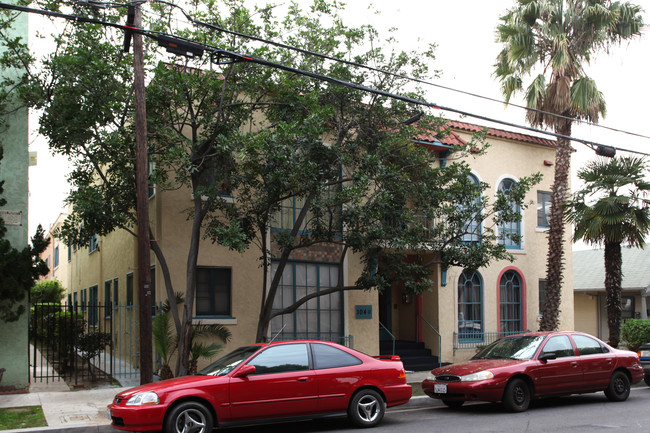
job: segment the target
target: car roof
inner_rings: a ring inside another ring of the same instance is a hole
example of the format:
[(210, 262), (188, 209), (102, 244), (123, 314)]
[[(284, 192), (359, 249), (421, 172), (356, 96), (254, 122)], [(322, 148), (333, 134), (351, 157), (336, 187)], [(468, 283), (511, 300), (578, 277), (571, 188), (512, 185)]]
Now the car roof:
[(271, 346), (287, 344), (306, 343), (321, 343), (339, 346), (344, 347), (337, 343), (321, 340), (285, 340), (281, 341), (276, 341), (264, 343), (254, 343), (247, 346), (257, 346), (261, 347), (266, 346)]

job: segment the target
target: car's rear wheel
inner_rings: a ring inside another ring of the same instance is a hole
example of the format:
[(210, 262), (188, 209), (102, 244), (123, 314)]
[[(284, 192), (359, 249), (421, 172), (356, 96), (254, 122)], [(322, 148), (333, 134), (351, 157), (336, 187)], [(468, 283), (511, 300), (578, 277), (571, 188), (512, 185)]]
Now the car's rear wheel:
[(443, 399), (442, 402), (447, 406), (450, 408), (454, 409), (458, 409), (459, 408), (464, 404), (464, 400), (447, 400)]
[(203, 404), (196, 402), (184, 402), (172, 408), (165, 418), (164, 429), (164, 433), (211, 433), (213, 426), (213, 418), (209, 410)]
[(365, 389), (357, 392), (351, 399), (348, 410), (348, 416), (351, 422), (357, 426), (362, 427), (372, 427), (378, 424), (382, 419), (385, 413), (385, 404), (382, 397), (376, 391), (369, 389)]
[(605, 391), (606, 397), (611, 401), (625, 401), (628, 397), (630, 393), (630, 382), (628, 376), (624, 372), (620, 371), (616, 371), (612, 376), (608, 387)]
[(511, 412), (522, 412), (528, 409), (531, 399), (531, 392), (527, 383), (522, 378), (512, 378), (509, 382), (506, 387), (503, 398), (503, 404), (506, 409)]

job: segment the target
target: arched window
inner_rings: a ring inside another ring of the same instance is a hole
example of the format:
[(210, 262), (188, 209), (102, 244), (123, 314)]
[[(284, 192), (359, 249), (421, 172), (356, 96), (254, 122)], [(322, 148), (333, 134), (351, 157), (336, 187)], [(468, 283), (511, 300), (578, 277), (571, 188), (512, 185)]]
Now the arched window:
[(512, 270), (507, 270), (502, 276), (500, 281), (499, 296), (500, 320), (500, 332), (509, 334), (523, 332), (522, 289), (522, 281), (518, 273)]
[[(477, 212), (473, 212), (471, 216), (467, 220), (467, 221), (464, 227), (464, 233), (462, 237), (464, 242), (476, 242), (480, 241), (481, 227), (479, 215)], [(475, 207), (476, 205), (480, 205), (481, 198), (480, 195), (479, 182), (477, 178), (473, 175), (469, 173), (468, 177), (471, 182), (476, 186), (477, 193), (473, 203), (469, 203), (471, 207)]]
[(483, 337), (483, 320), (482, 313), (483, 309), (482, 288), (483, 286), (482, 279), (479, 273), (475, 271), (466, 270), (461, 273), (458, 283), (458, 334), (459, 340), (464, 341), (472, 340), (473, 341), (482, 341)]
[[(499, 242), (509, 249), (521, 249), (521, 226), (520, 221), (512, 221), (510, 222), (501, 222), (498, 226), (498, 238)], [(516, 187), (516, 183), (513, 179), (507, 178), (501, 181), (499, 185), (499, 191), (509, 197), (510, 192)], [(511, 202), (512, 210), (516, 213), (520, 213), (520, 208), (517, 203)]]

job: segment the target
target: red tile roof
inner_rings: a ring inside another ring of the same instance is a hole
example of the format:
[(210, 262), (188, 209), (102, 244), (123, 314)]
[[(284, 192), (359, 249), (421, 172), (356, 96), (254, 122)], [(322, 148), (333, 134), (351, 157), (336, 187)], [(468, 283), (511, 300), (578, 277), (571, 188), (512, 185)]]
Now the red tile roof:
[[(441, 138), (436, 133), (430, 132), (418, 134), (414, 137), (415, 140), (430, 143), (439, 142), (445, 145), (458, 146), (466, 145), (466, 141), (461, 138), (453, 129), (474, 133), (480, 132), (486, 127), (455, 120), (450, 120), (447, 124), (450, 128), (449, 134)], [(488, 128), (487, 133), (488, 136), (522, 142), (541, 145), (551, 147), (556, 147), (556, 141), (535, 136), (519, 133), (493, 128)]]
[(458, 134), (453, 131), (449, 131), (447, 135), (441, 138), (437, 134), (432, 132), (419, 134), (414, 137), (415, 140), (433, 143), (437, 141), (443, 144), (453, 146), (462, 146), (466, 144), (466, 143)]
[[(556, 141), (534, 136), (492, 128), (488, 128), (487, 134), (494, 137), (529, 143), (542, 145), (552, 147), (556, 147)], [(473, 133), (482, 131), (485, 127), (460, 121), (453, 120), (449, 122), (449, 128), (461, 130)]]

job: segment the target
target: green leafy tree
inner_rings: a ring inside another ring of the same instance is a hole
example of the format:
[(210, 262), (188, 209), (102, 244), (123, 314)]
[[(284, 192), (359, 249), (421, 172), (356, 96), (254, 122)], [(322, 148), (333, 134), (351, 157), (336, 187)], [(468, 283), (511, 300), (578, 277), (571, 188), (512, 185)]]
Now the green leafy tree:
[[(605, 115), (605, 101), (594, 80), (586, 75), (585, 68), (594, 54), (622, 41), (639, 35), (642, 24), (641, 7), (630, 3), (606, 0), (517, 0), (515, 6), (506, 12), (497, 28), (498, 39), (503, 45), (495, 66), (495, 76), (500, 80), (507, 102), (517, 92), (524, 92), (526, 103), (532, 110), (525, 116), (532, 126), (547, 126), (563, 136), (557, 139), (554, 181), (552, 186), (549, 225), (546, 284), (547, 295), (540, 324), (541, 331), (557, 329), (564, 262), (564, 223), (562, 205), (570, 193), (568, 188), (571, 148), (569, 138), (573, 121), (578, 120), (598, 121), (600, 115)], [(524, 89), (524, 78), (531, 76), (529, 85)]]
[[(428, 278), (433, 264), (479, 268), (494, 259), (512, 258), (496, 240), (493, 227), (500, 221), (520, 218), (504, 196), (493, 202), (483, 195), (488, 185), (469, 182), (469, 166), (458, 159), (441, 168), (435, 153), (412, 144), (415, 133), (445, 135), (445, 120), (427, 116), (415, 127), (402, 124), (418, 109), (401, 101), (309, 77), (295, 72), (229, 59), (228, 55), (170, 59), (152, 47), (147, 52), (147, 107), (150, 160), (156, 164), (149, 177), (159, 192), (185, 188), (193, 199), (187, 211), (191, 232), (185, 270), (184, 300), (180, 315), (176, 308), (170, 309), (178, 340), (177, 376), (190, 372), (197, 258), (203, 237), (240, 252), (255, 246), (260, 252), (263, 280), (257, 341), (267, 338), (271, 317), (290, 313), (312, 298), (305, 298), (276, 312), (271, 310), (283, 268), (299, 249), (321, 245), (332, 248), (341, 264), (351, 251), (363, 258), (364, 275), (352, 285), (340, 283), (319, 295), (341, 290), (381, 288), (400, 280), (415, 294), (432, 287)], [(58, 50), (47, 57), (25, 93), (34, 106), (42, 107), (41, 132), (49, 138), (52, 151), (66, 155), (76, 164), (69, 177), (73, 187), (68, 200), (75, 209), (59, 234), (71, 244), (84, 244), (91, 234), (105, 235), (120, 228), (136, 235), (133, 135), (132, 59), (121, 51), (123, 36), (108, 28), (73, 22), (58, 40)], [(156, 13), (148, 15), (147, 27), (238, 53), (244, 53), (344, 81), (419, 98), (423, 92), (399, 76), (428, 77), (433, 46), (422, 52), (394, 52), (390, 37), (381, 50), (378, 32), (368, 26), (350, 28), (341, 23), (339, 2), (316, 0), (306, 11), (291, 3), (284, 17), (274, 17), (275, 8), (248, 10), (240, 0), (223, 3), (209, 0), (188, 5), (187, 15), (204, 22), (219, 23), (232, 31), (264, 37), (331, 56), (374, 65), (398, 75), (378, 73), (273, 46), (262, 45), (211, 27), (172, 28), (176, 20), (165, 20), (172, 6), (166, 3), (151, 3)], [(162, 271), (168, 299), (176, 299), (163, 248), (151, 232), (151, 246)], [(524, 178), (509, 199), (520, 202), (537, 177)], [(299, 217), (280, 227), (275, 219), (290, 202)], [(123, 9), (102, 10), (102, 19), (124, 20)], [(272, 282), (266, 281), (274, 259), (278, 263)], [(98, 11), (79, 7), (76, 12), (92, 16)], [(269, 245), (266, 237), (272, 227), (279, 227)], [(466, 149), (482, 148), (481, 136)], [(417, 256), (417, 260), (405, 260), (407, 255)]]
[(66, 290), (58, 280), (46, 280), (37, 282), (31, 289), (30, 294), (30, 301), (32, 304), (39, 303), (59, 303), (64, 299)]
[(609, 160), (595, 160), (579, 171), (578, 176), (585, 184), (584, 188), (575, 194), (572, 200), (568, 202), (566, 211), (569, 220), (575, 224), (574, 241), (582, 240), (591, 244), (604, 246), (605, 282), (609, 344), (618, 348), (621, 329), (621, 300), (622, 264), (621, 245), (625, 244), (631, 247), (643, 248), (646, 244), (645, 238), (650, 232), (650, 201), (647, 196), (650, 192), (650, 182), (647, 181), (648, 167), (644, 159), (635, 157), (622, 157)]
[[(40, 259), (40, 254), (48, 247), (49, 239), (44, 239), (44, 231), (40, 225), (31, 240), (31, 244), (21, 250), (12, 247), (9, 241), (5, 237), (7, 229), (2, 218), (0, 216), (0, 320), (11, 322), (16, 321), (26, 310), (23, 302), (32, 287), (39, 277), (48, 274), (48, 268), (44, 261)], [(0, 181), (0, 208), (6, 204), (6, 199), (2, 198), (5, 181)], [(3, 149), (0, 145), (0, 162), (3, 155)]]

